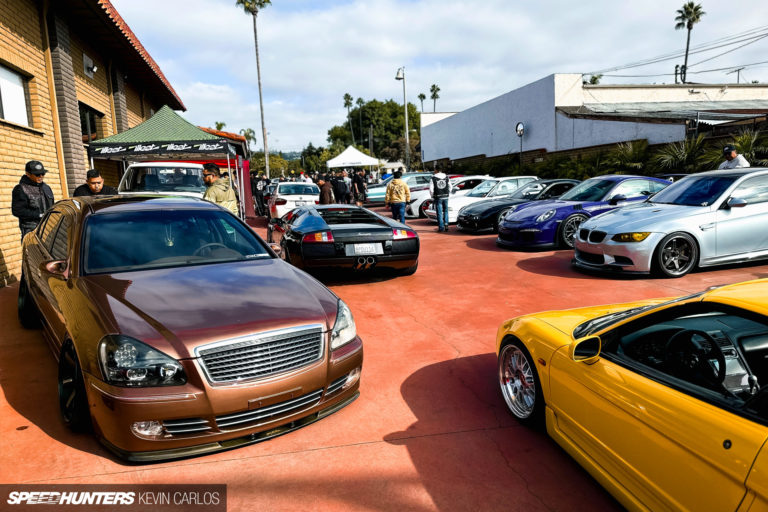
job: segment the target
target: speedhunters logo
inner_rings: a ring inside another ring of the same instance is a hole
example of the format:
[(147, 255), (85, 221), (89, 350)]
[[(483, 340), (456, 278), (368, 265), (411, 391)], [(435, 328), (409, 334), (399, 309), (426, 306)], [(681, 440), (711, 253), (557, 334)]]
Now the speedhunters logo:
[(2, 484), (0, 488), (0, 510), (11, 510), (41, 505), (43, 509), (52, 510), (45, 505), (54, 505), (56, 510), (86, 510), (93, 511), (120, 510), (131, 511), (135, 510), (174, 511), (226, 512), (226, 485), (59, 485), (20, 485)]

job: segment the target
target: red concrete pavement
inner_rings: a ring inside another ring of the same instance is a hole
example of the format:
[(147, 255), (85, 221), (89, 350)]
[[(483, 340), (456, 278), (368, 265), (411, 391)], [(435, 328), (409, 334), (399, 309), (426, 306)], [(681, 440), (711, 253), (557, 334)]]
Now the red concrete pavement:
[(17, 285), (0, 291), (0, 483), (227, 483), (229, 510), (617, 510), (621, 507), (545, 434), (519, 426), (506, 411), (495, 380), (494, 336), (499, 323), (511, 316), (545, 310), (687, 294), (711, 286), (768, 276), (768, 267), (754, 265), (698, 272), (677, 280), (595, 277), (571, 271), (569, 251), (517, 252), (496, 249), (493, 235), (438, 234), (426, 220), (411, 221), (421, 236), (422, 248), (419, 271), (408, 277), (335, 276), (326, 283), (350, 306), (366, 348), (360, 398), (343, 410), (312, 425), (273, 440), (214, 455), (152, 465), (128, 465), (112, 456), (91, 437), (69, 433), (59, 420), (56, 393), (56, 365), (39, 332), (23, 330), (15, 317)]

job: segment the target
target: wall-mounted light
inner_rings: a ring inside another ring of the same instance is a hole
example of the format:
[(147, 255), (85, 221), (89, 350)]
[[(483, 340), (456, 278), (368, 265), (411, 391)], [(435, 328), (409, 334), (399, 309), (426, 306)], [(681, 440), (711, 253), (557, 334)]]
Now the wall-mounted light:
[(91, 73), (96, 73), (98, 70), (98, 66), (94, 64), (95, 65), (89, 66), (91, 67), (85, 68)]

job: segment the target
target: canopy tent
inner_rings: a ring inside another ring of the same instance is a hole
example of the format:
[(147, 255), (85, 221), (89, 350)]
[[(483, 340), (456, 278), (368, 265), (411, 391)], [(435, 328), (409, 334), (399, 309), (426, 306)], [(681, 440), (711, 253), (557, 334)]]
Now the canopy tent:
[(370, 166), (379, 166), (379, 160), (366, 155), (353, 147), (354, 146), (349, 146), (340, 154), (338, 156), (327, 161), (327, 168), (349, 167)]
[(117, 158), (124, 161), (171, 160), (215, 162), (229, 171), (233, 170), (240, 194), (241, 216), (251, 225), (255, 219), (249, 175), (248, 146), (246, 142), (225, 137), (223, 132), (210, 133), (188, 122), (166, 105), (146, 121), (124, 132), (91, 142), (88, 147), (88, 154), (93, 159), (108, 159)]
[(225, 138), (208, 133), (188, 122), (166, 105), (146, 121), (124, 132), (91, 142), (87, 148), (90, 158), (102, 158), (123, 157), (134, 160), (156, 159), (160, 156), (172, 158), (182, 154), (187, 158), (203, 157), (209, 155), (217, 155), (235, 157), (237, 153), (235, 144)]

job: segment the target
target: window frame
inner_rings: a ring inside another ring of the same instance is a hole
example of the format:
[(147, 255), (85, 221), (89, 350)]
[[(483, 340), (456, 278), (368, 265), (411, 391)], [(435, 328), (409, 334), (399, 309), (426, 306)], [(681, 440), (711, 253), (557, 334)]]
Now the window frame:
[(34, 128), (30, 97), (30, 91), (29, 82), (32, 77), (18, 69), (10, 66), (0, 60), (0, 67), (12, 74), (18, 77), (20, 81), (24, 99), (24, 109), (26, 116), (26, 121), (22, 122), (15, 120), (6, 118), (3, 106), (3, 96), (2, 87), (0, 87), (0, 120), (29, 128)]

